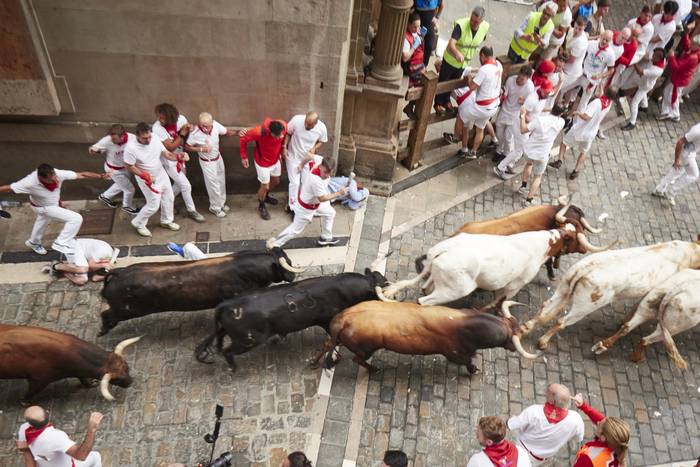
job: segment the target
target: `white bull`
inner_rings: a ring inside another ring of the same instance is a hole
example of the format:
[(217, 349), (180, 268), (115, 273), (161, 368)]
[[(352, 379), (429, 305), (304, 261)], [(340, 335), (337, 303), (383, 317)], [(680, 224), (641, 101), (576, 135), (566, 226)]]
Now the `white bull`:
[(429, 295), (419, 298), (418, 302), (423, 305), (438, 305), (448, 303), (466, 296), (476, 289), (495, 291), (495, 303), (503, 298), (509, 299), (516, 295), (519, 290), (536, 276), (542, 264), (550, 258), (560, 253), (598, 251), (602, 250), (589, 244), (583, 233), (578, 233), (572, 224), (566, 224), (563, 229), (547, 230), (521, 233), (507, 236), (462, 233), (438, 243), (429, 250), (423, 271), (413, 279), (400, 281), (383, 289), (380, 298), (385, 301), (390, 301), (400, 290), (420, 284), (422, 289), (430, 291)]
[(538, 341), (539, 348), (545, 349), (554, 334), (615, 300), (634, 299), (641, 299), (655, 286), (661, 283), (679, 271), (688, 268), (700, 268), (700, 244), (696, 242), (673, 241), (649, 246), (609, 251), (594, 254), (584, 258), (572, 266), (563, 277), (552, 297), (544, 303), (537, 315), (523, 325), (523, 333), (529, 333), (536, 324), (544, 324), (557, 317), (569, 306), (569, 312), (559, 319)]
[(641, 339), (631, 356), (632, 361), (640, 361), (644, 359), (644, 349), (650, 344), (663, 341), (669, 355), (675, 366), (680, 369), (687, 369), (687, 364), (678, 351), (673, 340), (672, 336), (692, 328), (700, 322), (700, 271), (693, 269), (686, 269), (671, 276), (659, 286), (652, 289), (641, 301), (634, 314), (615, 334), (604, 340), (597, 343), (592, 349), (596, 354), (600, 354), (608, 350), (620, 338), (647, 321), (657, 318), (658, 324), (653, 333)]

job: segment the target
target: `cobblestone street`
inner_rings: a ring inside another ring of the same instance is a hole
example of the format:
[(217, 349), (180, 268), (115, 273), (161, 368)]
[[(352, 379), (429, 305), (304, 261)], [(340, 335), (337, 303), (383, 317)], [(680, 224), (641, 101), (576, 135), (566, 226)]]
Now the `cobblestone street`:
[[(681, 353), (691, 362), (689, 371), (682, 373), (672, 368), (662, 345), (653, 345), (646, 351), (647, 361), (636, 365), (627, 359), (639, 338), (650, 333), (656, 324), (648, 324), (620, 340), (608, 353), (595, 357), (589, 349), (595, 342), (614, 333), (628, 311), (634, 310), (634, 303), (616, 303), (563, 331), (546, 352), (546, 360), (527, 361), (501, 349), (481, 351), (476, 365), (484, 372), (471, 378), (462, 375), (454, 364), (447, 364), (443, 357), (407, 357), (380, 351), (372, 362), (383, 370), (370, 376), (358, 465), (370, 465), (387, 448), (402, 448), (415, 460), (415, 466), (460, 465), (479, 447), (474, 434), (478, 418), (486, 414), (510, 415), (535, 402), (541, 403), (548, 382), (560, 382), (582, 393), (609, 415), (622, 416), (633, 425), (632, 465), (638, 466), (693, 458), (700, 455), (700, 328), (675, 337)], [(558, 196), (576, 191), (574, 200), (591, 220), (607, 212), (603, 233), (592, 238), (600, 245), (617, 238), (622, 248), (678, 239), (694, 240), (700, 232), (700, 194), (695, 186), (678, 199), (675, 209), (648, 194), (672, 162), (674, 141), (700, 118), (696, 99), (687, 107), (680, 125), (655, 122), (656, 105), (633, 132), (608, 131), (606, 141), (596, 140), (588, 164), (576, 183), (565, 179), (563, 170), (548, 169), (543, 184), (543, 201), (554, 202)], [(413, 260), (468, 221), (494, 218), (520, 209), (519, 178), (495, 187), (391, 240), (391, 250), (399, 253), (387, 261), (387, 279), (394, 280), (414, 276)], [(515, 297), (529, 308), (515, 310), (520, 320), (534, 314), (556, 285), (548, 281), (543, 267), (537, 278)], [(559, 275), (582, 256), (572, 255), (563, 258)], [(571, 446), (556, 465), (565, 465), (579, 446)], [(482, 304), (492, 296), (484, 292), (471, 303)], [(525, 340), (526, 346), (533, 349), (538, 330)], [(567, 175), (574, 163), (569, 154)], [(416, 289), (405, 298), (416, 299)]]
[[(208, 459), (210, 447), (202, 437), (213, 430), (214, 407), (217, 402), (224, 406), (221, 436), (217, 445), (216, 455), (228, 450), (235, 452), (235, 465), (280, 465), (282, 458), (295, 449), (304, 449), (320, 373), (304, 367), (304, 359), (319, 348), (324, 332), (314, 329), (289, 336), (284, 342), (271, 346), (264, 346), (237, 359), (238, 371), (232, 374), (223, 358), (217, 358), (215, 365), (200, 364), (193, 358), (193, 348), (211, 331), (212, 311), (153, 315), (123, 323), (103, 338), (95, 337), (99, 329), (100, 286), (91, 285), (78, 290), (61, 280), (50, 285), (41, 283), (18, 286), (0, 286), (0, 314), (3, 323), (34, 325), (70, 333), (111, 350), (120, 340), (144, 334), (142, 341), (126, 350), (125, 354), (134, 382), (129, 389), (112, 389), (117, 401), (110, 403), (101, 398), (98, 388), (82, 389), (76, 379), (63, 380), (51, 385), (38, 396), (37, 402), (52, 412), (54, 424), (64, 430), (78, 442), (82, 439), (90, 411), (101, 411), (106, 415), (97, 435), (96, 447), (101, 453), (106, 466), (135, 466), (162, 465), (176, 461), (191, 465), (199, 460)], [(25, 381), (0, 383), (0, 466), (22, 465), (12, 440), (22, 419), (22, 408), (18, 403), (26, 387)], [(311, 268), (307, 276), (340, 272), (342, 265)]]

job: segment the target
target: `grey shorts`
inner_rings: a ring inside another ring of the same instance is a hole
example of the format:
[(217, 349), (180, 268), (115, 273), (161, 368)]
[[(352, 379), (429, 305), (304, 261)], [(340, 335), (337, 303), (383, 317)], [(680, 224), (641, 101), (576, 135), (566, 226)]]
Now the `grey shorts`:
[(531, 159), (528, 157), (527, 159), (528, 163), (532, 164), (533, 166), (533, 174), (538, 176), (543, 174), (546, 170), (547, 164), (547, 160), (535, 160)]

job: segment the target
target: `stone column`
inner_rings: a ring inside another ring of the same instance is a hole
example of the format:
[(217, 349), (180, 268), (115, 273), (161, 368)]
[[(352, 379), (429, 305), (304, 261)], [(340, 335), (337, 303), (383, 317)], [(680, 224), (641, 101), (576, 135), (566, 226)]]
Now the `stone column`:
[(375, 51), (371, 74), (376, 79), (387, 82), (399, 82), (403, 74), (400, 64), (401, 58), (401, 50), (409, 12), (413, 4), (412, 0), (382, 0), (382, 6), (380, 15), (375, 47)]

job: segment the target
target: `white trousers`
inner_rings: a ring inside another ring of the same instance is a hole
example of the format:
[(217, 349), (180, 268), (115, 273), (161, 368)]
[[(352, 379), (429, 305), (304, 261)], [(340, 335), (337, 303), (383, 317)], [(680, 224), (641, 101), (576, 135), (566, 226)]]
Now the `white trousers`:
[(82, 224), (83, 219), (81, 215), (74, 211), (57, 206), (40, 207), (30, 206), (37, 216), (31, 234), (29, 241), (35, 244), (41, 244), (43, 236), (50, 222), (55, 221), (64, 222), (64, 226), (55, 241), (57, 243), (69, 246), (78, 233)]
[(678, 169), (672, 167), (666, 175), (660, 181), (655, 190), (664, 193), (668, 192), (671, 196), (675, 196), (682, 190), (689, 185), (696, 182), (700, 175), (696, 159), (694, 156), (690, 157), (685, 157), (683, 161), (683, 166)]
[(286, 158), (286, 166), (287, 174), (289, 182), (288, 189), (288, 204), (290, 207), (294, 205), (298, 194), (300, 179), (300, 172), (298, 172), (298, 168), (301, 162), (299, 158), (290, 156)]
[[(226, 181), (225, 172), (225, 168), (223, 159), (220, 155), (216, 161), (207, 161), (199, 158), (200, 167), (201, 167), (210, 204), (210, 209), (217, 211), (221, 211), (226, 203), (226, 189), (225, 185)], [(194, 203), (192, 209), (194, 211)]]
[(628, 68), (627, 66), (620, 64), (616, 66), (611, 82), (610, 87), (615, 90), (620, 89), (625, 80), (625, 73)]
[(495, 129), (497, 140), (498, 138), (497, 152), (504, 155), (508, 155), (513, 148), (514, 140), (513, 134), (515, 121), (519, 121), (520, 120), (509, 115), (504, 115), (502, 118), (500, 114), (496, 120)]
[(524, 145), (527, 141), (529, 134), (523, 134), (519, 131), (519, 128), (514, 125), (512, 126), (513, 144), (513, 148), (497, 166), (500, 171), (504, 172), (508, 166), (512, 166), (520, 160), (524, 153)]
[(293, 222), (282, 231), (273, 242), (273, 246), (281, 247), (289, 241), (302, 233), (305, 228), (312, 220), (314, 216), (321, 217), (321, 239), (332, 239), (332, 228), (336, 211), (331, 205), (329, 201), (321, 202), (318, 208), (314, 210), (305, 208), (296, 203), (293, 207), (295, 214)]
[(168, 176), (172, 179), (172, 192), (174, 197), (181, 195), (185, 204), (187, 211), (197, 211), (191, 194), (192, 188), (190, 183), (186, 176), (184, 163), (182, 164), (180, 172), (177, 172), (176, 166), (173, 164), (167, 164), (167, 167), (164, 166)]
[(580, 87), (582, 87), (583, 92), (577, 108), (578, 112), (584, 112), (597, 87), (597, 84), (592, 84), (586, 76), (582, 74), (575, 81), (567, 83), (565, 88), (564, 84), (559, 92), (563, 95)]
[(183, 245), (184, 255), (185, 259), (192, 260), (198, 260), (205, 259), (206, 255), (194, 244), (189, 242)]
[(630, 110), (630, 118), (629, 122), (632, 124), (636, 124), (638, 116), (640, 104), (643, 102), (646, 102), (647, 95), (647, 91), (639, 89), (638, 88), (634, 95), (630, 98), (628, 98), (629, 102)]
[(160, 208), (160, 223), (169, 223), (173, 222), (174, 216), (173, 211), (174, 195), (172, 186), (164, 169), (156, 176), (152, 186), (160, 193), (154, 193), (139, 176), (136, 180), (146, 200), (146, 204), (141, 209), (131, 222), (134, 227), (139, 228), (146, 227), (150, 217)]
[(105, 172), (110, 172), (113, 183), (102, 195), (110, 200), (122, 193), (122, 206), (127, 207), (133, 207), (133, 198), (135, 193), (134, 178), (132, 174), (125, 169), (119, 170), (112, 169), (105, 165), (104, 168)]
[[(564, 74), (562, 80), (562, 86), (560, 87), (560, 91), (558, 95), (560, 101), (564, 100), (566, 94), (573, 90), (573, 86), (582, 75), (582, 71), (579, 74), (573, 75)], [(569, 99), (570, 101), (574, 99)]]
[(668, 115), (674, 118), (680, 118), (680, 99), (684, 89), (680, 86), (677, 90), (677, 97), (676, 101), (672, 104), (673, 85), (670, 80), (668, 80), (663, 90), (663, 96), (661, 108), (661, 115)]
[(95, 451), (91, 451), (86, 458), (85, 461), (74, 460), (75, 467), (102, 467), (101, 456), (99, 452)]

